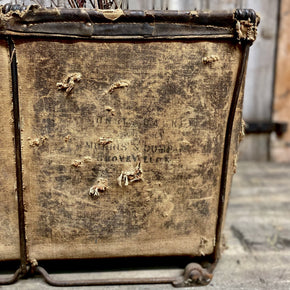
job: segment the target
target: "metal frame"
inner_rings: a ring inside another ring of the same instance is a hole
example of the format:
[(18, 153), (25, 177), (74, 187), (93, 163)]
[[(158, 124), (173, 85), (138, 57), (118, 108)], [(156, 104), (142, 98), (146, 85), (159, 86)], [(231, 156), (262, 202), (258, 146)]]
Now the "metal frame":
[[(30, 6), (26, 8), (21, 8), (22, 14), (11, 4), (9, 7), (2, 7), (2, 14), (6, 14), (12, 11), (12, 16), (0, 21), (0, 35), (6, 37), (10, 53), (13, 100), (17, 187), (19, 219), (21, 266), (11, 278), (0, 280), (0, 285), (13, 284), (20, 278), (29, 274), (40, 274), (49, 285), (56, 286), (73, 286), (147, 284), (171, 284), (176, 287), (182, 287), (208, 284), (211, 280), (213, 270), (220, 257), (220, 248), (222, 224), (224, 211), (230, 148), (235, 112), (245, 74), (249, 48), (254, 39), (259, 19), (253, 10), (238, 10), (234, 12), (146, 11), (124, 11), (114, 19), (103, 11), (74, 9), (44, 9), (34, 6)], [(44, 268), (38, 265), (37, 261), (27, 261), (27, 252), (25, 234), (21, 149), (21, 143), (19, 106), (16, 51), (12, 40), (17, 37), (39, 37), (37, 36), (59, 38), (82, 38), (94, 40), (99, 39), (122, 40), (126, 39), (143, 40), (167, 40), (190, 39), (231, 40), (240, 44), (242, 52), (228, 118), (224, 143), (223, 164), (222, 169), (216, 233), (216, 244), (213, 254), (199, 259), (196, 263), (190, 263), (186, 266), (183, 276), (178, 277), (162, 278), (102, 279), (89, 280), (57, 281), (52, 278)], [(53, 22), (57, 22), (57, 27), (53, 25)]]
[(269, 134), (273, 132), (274, 132), (279, 136), (280, 136), (287, 132), (288, 127), (288, 123), (284, 122), (279, 123), (277, 122), (246, 122), (245, 131), (246, 134)]
[(17, 65), (16, 52), (14, 44), (12, 39), (8, 35), (7, 40), (9, 48), (11, 63), (12, 92), (13, 102), (14, 131), (15, 153), (16, 170), (17, 190), (18, 212), (19, 233), (20, 243), (21, 266), (21, 270), (22, 274), (27, 274), (26, 261), (27, 252), (26, 248), (25, 227), (24, 205), (23, 194), (22, 164), (21, 149), (21, 140), (20, 117), (19, 106), (18, 83), (18, 78)]

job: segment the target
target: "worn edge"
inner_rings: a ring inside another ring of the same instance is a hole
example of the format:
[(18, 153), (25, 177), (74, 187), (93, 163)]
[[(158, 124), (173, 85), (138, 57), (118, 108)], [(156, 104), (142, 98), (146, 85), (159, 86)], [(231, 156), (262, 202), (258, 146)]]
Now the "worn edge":
[[(46, 9), (36, 5), (24, 6), (7, 4), (0, 7), (0, 34), (7, 35), (34, 36), (44, 35), (48, 37), (81, 37), (95, 39), (103, 39), (114, 38), (114, 39), (157, 38), (173, 39), (180, 38), (235, 38), (239, 41), (254, 41), (257, 33), (257, 27), (260, 18), (252, 9), (238, 9), (234, 11), (164, 11), (158, 10), (154, 11), (108, 10), (54, 8)], [(165, 24), (168, 29), (164, 31), (161, 26)], [(54, 26), (57, 25), (57, 32)]]

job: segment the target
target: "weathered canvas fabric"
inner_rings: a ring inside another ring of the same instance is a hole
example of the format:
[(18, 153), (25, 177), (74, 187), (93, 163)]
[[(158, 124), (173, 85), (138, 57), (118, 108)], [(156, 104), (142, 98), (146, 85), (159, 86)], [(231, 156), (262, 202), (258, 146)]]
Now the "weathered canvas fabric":
[[(16, 41), (20, 89), (19, 93), (22, 133), (25, 215), (28, 252), (29, 259), (85, 258), (98, 257), (172, 255), (183, 255), (198, 256), (212, 254), (215, 244), (220, 183), (226, 124), (242, 51), (229, 42), (203, 41), (107, 42), (67, 41), (50, 41), (39, 39), (26, 41)], [(238, 132), (240, 130), (241, 116), (239, 113), (235, 121)], [(236, 145), (231, 153), (236, 154)]]
[(238, 144), (242, 136), (242, 104), (243, 84), (249, 47), (255, 39), (259, 17), (251, 10), (237, 10), (233, 12), (89, 10), (79, 9), (43, 9), (38, 6), (21, 7), (17, 5), (6, 5), (0, 9), (0, 51), (1, 101), (0, 128), (2, 133), (0, 154), (1, 168), (0, 218), (5, 221), (0, 226), (0, 260), (18, 259), (21, 250), (21, 274), (26, 274), (28, 265), (34, 273), (38, 261), (45, 260), (143, 256), (172, 256), (205, 257), (199, 260), (211, 266), (206, 266), (208, 272), (204, 276), (201, 264), (197, 266), (207, 284), (212, 270), (220, 255), (221, 230), (225, 216), (231, 184), (231, 179), (236, 167)]

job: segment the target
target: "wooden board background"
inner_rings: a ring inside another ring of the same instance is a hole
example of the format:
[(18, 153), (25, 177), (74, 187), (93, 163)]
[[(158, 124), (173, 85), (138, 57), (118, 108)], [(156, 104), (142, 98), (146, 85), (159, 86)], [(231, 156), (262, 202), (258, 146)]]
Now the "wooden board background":
[[(244, 103), (244, 112), (243, 116), (246, 121), (257, 122), (270, 122), (272, 118), (273, 88), (274, 84), (275, 70), (276, 35), (277, 35), (279, 11), (279, 1), (249, 0), (242, 3), (243, 7), (249, 7), (254, 9), (261, 15), (261, 22), (258, 28), (258, 35), (257, 39), (251, 48), (248, 65)], [(260, 161), (269, 159), (270, 155), (270, 134), (252, 134), (247, 136), (240, 146), (240, 154), (241, 160), (256, 160)]]
[(12, 102), (11, 83), (10, 60), (6, 41), (0, 39), (0, 110), (0, 189), (1, 187), (0, 196), (0, 261), (7, 260), (19, 259), (20, 254), (19, 247), (18, 222), (17, 200), (15, 159), (14, 150), (14, 128), (12, 110), (13, 107)]
[[(34, 41), (27, 42), (16, 42), (19, 71), (20, 101), (22, 121), (24, 190), (26, 210), (26, 226), (29, 258), (44, 259), (101, 257), (113, 256), (190, 255), (198, 256), (212, 253), (215, 242), (215, 237), (224, 137), (228, 112), (240, 57), (240, 50), (229, 43), (207, 42), (187, 42), (101, 43), (70, 41)], [(143, 156), (140, 158), (145, 180), (120, 187), (116, 181), (121, 172), (136, 166), (138, 152)], [(63, 91), (57, 91), (56, 84), (72, 72), (82, 73), (82, 80), (77, 84), (72, 94), (67, 97)], [(109, 188), (96, 199), (89, 197), (89, 190), (100, 177), (108, 179)], [(204, 64), (201, 58), (218, 53), (220, 60), (211, 64)], [(112, 137), (112, 143), (104, 146), (97, 144), (100, 137)], [(111, 85), (120, 82), (125, 82), (129, 85), (110, 92)], [(114, 116), (106, 110), (106, 105), (115, 108)], [(236, 118), (236, 129), (240, 129), (240, 118)], [(80, 166), (75, 166), (75, 161), (81, 162)]]
[[(290, 36), (289, 30), (290, 22), (290, 0), (283, 0), (281, 3), (280, 28), (278, 42), (277, 64), (276, 79), (275, 93), (274, 106), (274, 121), (279, 122), (284, 122), (288, 124), (288, 128), (290, 128)], [(284, 162), (290, 162), (290, 129), (288, 131), (282, 136), (277, 138), (277, 136), (273, 135), (271, 145), (272, 145), (271, 152), (273, 161)]]

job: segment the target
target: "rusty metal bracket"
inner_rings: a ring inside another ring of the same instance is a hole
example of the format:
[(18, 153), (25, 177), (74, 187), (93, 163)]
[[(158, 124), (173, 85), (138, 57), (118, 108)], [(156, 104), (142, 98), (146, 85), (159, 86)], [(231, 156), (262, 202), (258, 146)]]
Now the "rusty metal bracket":
[(183, 277), (173, 282), (174, 287), (189, 287), (205, 285), (209, 284), (211, 282), (213, 275), (208, 270), (204, 268), (200, 265), (196, 263), (191, 263), (186, 266)]
[(257, 15), (255, 11), (251, 9), (236, 9), (235, 13), (234, 14), (234, 19), (236, 22), (236, 37), (237, 41), (242, 42), (247, 42), (251, 44), (255, 41), (257, 34), (257, 27), (260, 21), (260, 19), (259, 15)]

